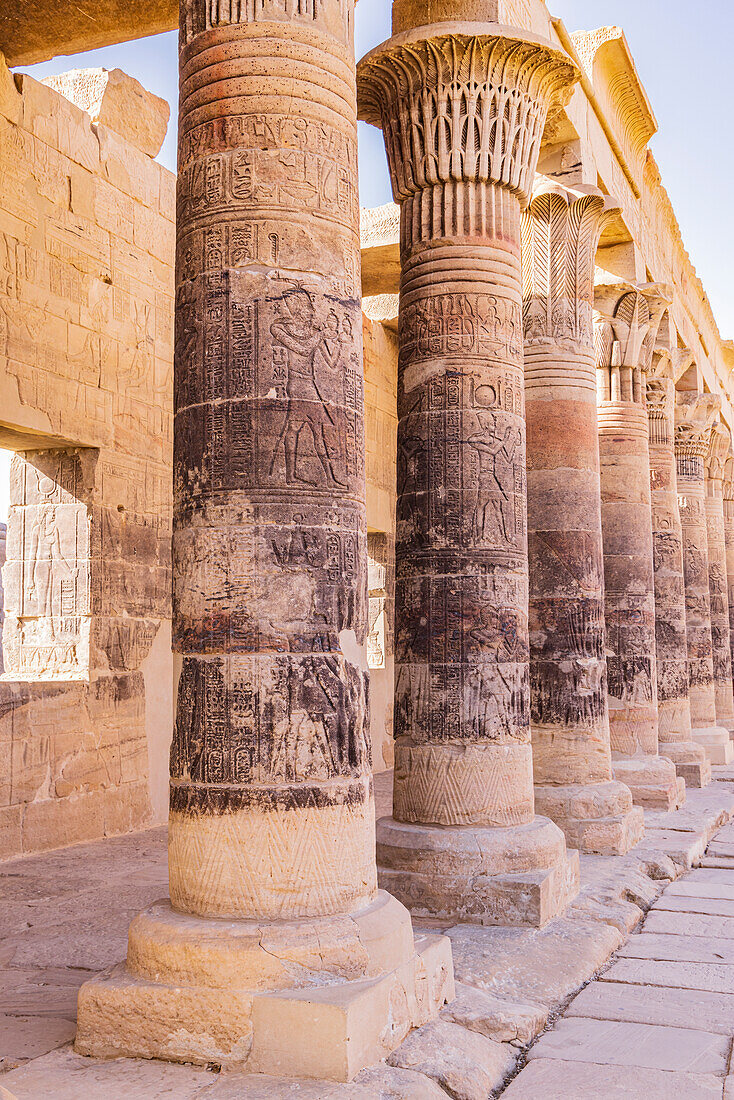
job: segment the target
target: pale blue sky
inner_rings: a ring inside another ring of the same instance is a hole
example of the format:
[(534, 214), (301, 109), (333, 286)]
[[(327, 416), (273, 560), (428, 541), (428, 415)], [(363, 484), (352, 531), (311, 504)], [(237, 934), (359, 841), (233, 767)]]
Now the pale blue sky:
[[(731, 259), (734, 254), (734, 223), (728, 194), (734, 175), (734, 143), (731, 44), (734, 39), (734, 0), (556, 0), (547, 0), (551, 13), (562, 18), (570, 31), (614, 23), (623, 27), (661, 128), (651, 144), (682, 228), (684, 240), (708, 293), (724, 338), (734, 337), (734, 297), (731, 292)], [(36, 66), (27, 70), (40, 77), (72, 68), (96, 65), (119, 67), (171, 102), (174, 120), (177, 89), (176, 37), (170, 33)], [(391, 200), (381, 135), (374, 129), (362, 125), (360, 135), (361, 203), (370, 207)], [(390, 0), (363, 0), (356, 7), (358, 57), (389, 35)], [(173, 169), (175, 165), (175, 133), (172, 125), (159, 159)]]

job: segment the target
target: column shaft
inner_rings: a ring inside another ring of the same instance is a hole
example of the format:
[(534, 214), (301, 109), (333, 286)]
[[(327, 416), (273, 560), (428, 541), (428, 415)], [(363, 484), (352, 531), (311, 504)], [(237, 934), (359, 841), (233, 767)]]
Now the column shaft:
[(624, 853), (642, 834), (642, 810), (632, 808), (631, 791), (621, 783), (612, 781), (606, 684), (604, 592), (595, 371), (592, 320), (594, 254), (605, 215), (605, 202), (600, 195), (575, 193), (549, 181), (538, 184), (535, 196), (523, 219), (523, 251), (528, 492), (531, 719), (536, 807), (563, 828), (569, 845), (588, 852)]
[(670, 810), (685, 800), (685, 783), (677, 777), (671, 761), (658, 755), (657, 673), (655, 653), (655, 594), (648, 429), (644, 384), (656, 322), (646, 297), (632, 287), (621, 294), (613, 288), (615, 304), (608, 321), (599, 317), (597, 335), (599, 378), (599, 426), (609, 713), (614, 776), (629, 785), (637, 805)]
[(729, 622), (728, 587), (723, 488), (724, 465), (731, 450), (731, 438), (729, 430), (721, 421), (713, 426), (706, 464), (706, 477), (705, 481), (707, 538), (714, 684), (717, 725), (734, 733), (734, 694), (732, 688), (731, 644)]
[(714, 680), (709, 581), (708, 538), (705, 504), (705, 482), (704, 459), (708, 450), (710, 424), (718, 409), (718, 399), (712, 396), (685, 393), (677, 395), (676, 414), (676, 442), (677, 480), (683, 540), (684, 574), (686, 594), (686, 623), (692, 738), (704, 746), (712, 764), (727, 763), (731, 760), (733, 752), (729, 731), (717, 725)]
[(710, 763), (702, 746), (691, 740), (691, 713), (688, 688), (688, 665), (682, 533), (677, 490), (674, 444), (674, 385), (669, 358), (665, 358), (647, 384), (655, 601), (655, 618), (659, 751), (674, 762), (677, 774), (691, 787), (703, 787), (710, 781)]
[[(374, 51), (360, 63), (360, 107), (363, 119), (382, 122), (396, 200), (401, 204), (401, 259), (397, 516), (396, 524), (395, 773), (393, 817), (377, 823), (379, 880), (417, 913), (494, 923), (541, 924), (563, 908), (576, 890), (576, 861), (567, 856), (562, 832), (548, 820), (534, 815), (528, 672), (528, 583), (520, 248), (521, 199), (532, 177), (543, 120), (554, 90), (572, 78), (569, 64), (545, 45), (496, 36), (477, 23), (474, 34), (449, 24), (415, 28)], [(505, 131), (493, 123), (511, 86), (516, 107)]]
[[(177, 705), (171, 755), (169, 874), (171, 902), (158, 902), (131, 922), (127, 966), (84, 987), (80, 993), (78, 1051), (241, 1066), (254, 1073), (349, 1080), (367, 1064), (383, 1059), (413, 1027), (426, 1022), (453, 993), (449, 940), (438, 936), (416, 953), (408, 910), (377, 888), (366, 688), (367, 566), (353, 0), (209, 4), (208, 0), (183, 0), (181, 22), (174, 452), (174, 644)], [(360, 1018), (343, 1010), (351, 981), (360, 981)], [(303, 992), (318, 986), (319, 1012)]]

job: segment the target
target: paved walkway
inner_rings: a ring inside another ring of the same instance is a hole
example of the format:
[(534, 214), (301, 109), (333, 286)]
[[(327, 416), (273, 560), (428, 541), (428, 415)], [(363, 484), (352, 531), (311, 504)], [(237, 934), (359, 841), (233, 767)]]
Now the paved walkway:
[(734, 1100), (734, 1067), (731, 1060), (734, 1035), (734, 823), (721, 829), (708, 849), (705, 865), (669, 885), (649, 912), (640, 933), (633, 935), (615, 956), (610, 967), (573, 999), (561, 1019), (530, 1048), (527, 1065), (501, 1096), (507, 1100)]
[[(646, 840), (625, 858), (582, 857), (582, 891), (567, 913), (540, 931), (459, 926), (446, 930), (453, 944), (458, 996), (438, 1020), (413, 1033), (385, 1065), (368, 1070), (353, 1085), (297, 1082), (213, 1072), (209, 1069), (133, 1060), (98, 1062), (76, 1056), (69, 1045), (74, 1033), (77, 989), (90, 975), (125, 957), (128, 924), (135, 914), (168, 891), (164, 828), (0, 864), (0, 1100), (225, 1100), (489, 1100), (500, 1095), (507, 1100), (734, 1100), (734, 1073), (728, 1079), (734, 1023), (734, 824), (720, 825), (734, 819), (734, 769), (718, 769), (717, 781), (704, 791), (691, 791), (685, 808), (674, 813), (646, 813)], [(601, 967), (605, 971), (573, 999), (560, 1020), (532, 1041), (575, 991)], [(390, 776), (377, 776), (379, 813), (390, 805)], [(717, 828), (701, 867), (677, 877), (701, 858)], [(642, 931), (627, 938), (651, 904)], [(503, 1093), (501, 1086), (523, 1064)]]

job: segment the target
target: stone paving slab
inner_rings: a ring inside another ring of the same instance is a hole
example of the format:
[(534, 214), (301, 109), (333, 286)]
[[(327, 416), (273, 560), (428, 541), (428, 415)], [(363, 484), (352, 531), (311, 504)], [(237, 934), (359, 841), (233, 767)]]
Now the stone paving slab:
[(697, 989), (723, 993), (734, 994), (734, 970), (727, 964), (708, 964), (673, 962), (664, 962), (630, 959), (621, 959), (616, 962), (599, 978), (603, 981), (619, 981), (635, 984), (663, 986), (674, 989)]
[(0, 1035), (2, 1039), (2, 1053), (0, 1057), (0, 1074), (12, 1070), (28, 1061), (39, 1057), (51, 1049), (62, 1046), (73, 1040), (76, 1030), (75, 1019), (53, 1016), (36, 1016), (6, 1015), (0, 1014)]
[(676, 989), (673, 993), (669, 987), (638, 985), (608, 981), (594, 981), (582, 990), (566, 1009), (565, 1017), (582, 1017), (654, 1024), (677, 1028), (688, 1028), (693, 1021), (703, 1030), (728, 1036), (734, 1035), (734, 994), (719, 993), (692, 989)]
[(722, 1100), (722, 1079), (714, 1075), (678, 1073), (635, 1067), (602, 1067), (597, 1064), (547, 1059), (538, 1059), (529, 1064), (502, 1095), (503, 1100)]
[(697, 913), (677, 912), (654, 909), (649, 912), (645, 918), (644, 929), (645, 933), (667, 934), (679, 937), (683, 936), (712, 937), (721, 940), (734, 940), (734, 920), (723, 916), (706, 915)]
[[(712, 881), (708, 879), (692, 879), (693, 872), (683, 881), (671, 883), (666, 892), (668, 898), (675, 897), (700, 898), (734, 901), (734, 882), (718, 881)], [(719, 873), (711, 869), (701, 869), (700, 873), (709, 875)]]
[(689, 870), (700, 862), (706, 849), (707, 836), (693, 831), (684, 830), (678, 831), (670, 829), (652, 828), (647, 830), (644, 837), (640, 844), (640, 851), (654, 851), (666, 854), (681, 868)]
[(0, 1082), (14, 1100), (188, 1100), (199, 1099), (204, 1088), (217, 1079), (208, 1070), (187, 1066), (141, 1060), (122, 1059), (109, 1061), (97, 1061), (77, 1056), (70, 1047), (45, 1055), (10, 1073), (0, 1076)]
[(529, 1051), (528, 1059), (548, 1058), (595, 1063), (601, 1065), (634, 1066), (659, 1070), (726, 1074), (731, 1043), (729, 1036), (697, 1030), (620, 1021), (564, 1017), (557, 1022), (552, 1030), (543, 1034)]
[(721, 899), (713, 898), (670, 896), (666, 892), (652, 908), (651, 912), (661, 911), (720, 916), (727, 918), (734, 918), (734, 902)]
[(719, 938), (694, 935), (664, 934), (645, 931), (630, 938), (617, 952), (617, 958), (629, 958), (657, 960), (668, 960), (674, 962), (717, 963), (734, 964), (734, 940), (725, 941)]

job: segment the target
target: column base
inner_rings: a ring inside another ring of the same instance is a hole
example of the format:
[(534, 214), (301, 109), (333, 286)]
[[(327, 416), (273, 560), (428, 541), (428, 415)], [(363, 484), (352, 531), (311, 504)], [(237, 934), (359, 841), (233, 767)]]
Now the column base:
[(680, 808), (685, 802), (685, 781), (677, 776), (675, 766), (669, 758), (658, 756), (644, 756), (612, 759), (612, 772), (615, 779), (629, 787), (635, 805), (648, 809), (668, 811)]
[(691, 741), (679, 742), (661, 743), (660, 748), (662, 754), (673, 762), (677, 775), (684, 780), (687, 788), (703, 788), (711, 782), (711, 764), (702, 745)]
[(691, 735), (693, 741), (702, 745), (711, 764), (729, 764), (734, 758), (734, 746), (728, 730), (723, 727), (692, 728)]
[(371, 906), (347, 916), (272, 922), (196, 918), (173, 911), (167, 898), (137, 916), (130, 925), (128, 961), (85, 983), (79, 991), (76, 1052), (93, 1057), (157, 1058), (169, 1061), (239, 1068), (252, 1073), (348, 1082), (364, 1068), (385, 1058), (413, 1028), (428, 1022), (454, 995), (450, 940), (442, 935), (413, 936), (409, 912), (381, 890)]
[(595, 784), (576, 784), (564, 786), (535, 786), (535, 807), (549, 817), (563, 830), (569, 847), (588, 854), (623, 855), (642, 839), (644, 832), (644, 817), (642, 809), (634, 806), (629, 789), (622, 783), (611, 780)]
[(377, 860), (379, 885), (399, 899), (415, 916), (492, 925), (539, 928), (563, 912), (580, 888), (578, 854), (567, 852), (562, 832), (549, 819), (536, 816), (529, 824), (504, 828), (475, 826), (444, 826), (402, 823), (386, 817), (377, 822)]

